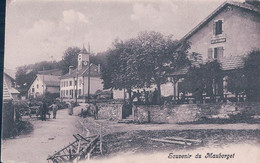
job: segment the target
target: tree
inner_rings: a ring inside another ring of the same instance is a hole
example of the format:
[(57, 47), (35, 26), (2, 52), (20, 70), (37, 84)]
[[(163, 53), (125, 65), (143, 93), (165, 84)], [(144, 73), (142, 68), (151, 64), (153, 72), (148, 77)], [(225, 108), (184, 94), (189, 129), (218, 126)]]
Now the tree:
[(32, 81), (35, 77), (37, 73), (37, 70), (28, 69), (26, 66), (21, 66), (23, 67), (19, 67), (17, 71), (15, 76), (17, 84), (19, 88), (18, 88), (21, 93), (21, 95), (26, 95), (27, 93), (28, 88)]
[(136, 85), (136, 79), (133, 75), (133, 72), (130, 72), (131, 68), (128, 64), (129, 55), (132, 53), (132, 44), (131, 40), (129, 40), (125, 42), (116, 40), (113, 44), (113, 48), (108, 50), (107, 53), (107, 59), (102, 69), (102, 76), (104, 87), (104, 89), (117, 89), (121, 90), (126, 88), (129, 94), (129, 98), (131, 99), (131, 92), (132, 88)]
[(102, 77), (104, 81), (104, 87), (107, 88), (122, 89), (126, 88), (131, 98), (131, 90), (134, 88), (140, 88), (151, 87), (152, 85), (156, 85), (158, 90), (157, 103), (160, 103), (161, 91), (160, 86), (168, 81), (169, 74), (181, 67), (185, 66), (189, 62), (187, 58), (187, 49), (189, 48), (189, 44), (185, 43), (180, 44), (176, 41), (172, 39), (172, 36), (165, 36), (160, 33), (152, 31), (153, 32), (141, 32), (137, 38), (133, 38), (125, 41), (115, 41), (114, 48), (109, 50), (109, 52), (106, 65), (102, 74)]
[[(220, 65), (215, 59), (215, 61), (204, 63), (206, 64), (201, 64), (198, 66), (191, 66), (184, 81), (186, 88), (187, 86), (187, 91), (192, 93), (195, 97), (196, 101), (202, 101), (203, 93), (207, 93), (205, 94), (210, 97), (212, 101), (214, 99), (215, 95), (223, 95), (222, 88), (223, 83), (222, 79), (222, 75)], [(216, 90), (218, 85), (218, 92), (213, 92), (213, 89)]]
[(244, 72), (244, 73), (246, 80), (246, 92), (247, 100), (250, 101), (260, 101), (260, 50), (258, 49), (259, 50), (255, 50), (251, 51), (245, 59)]
[(64, 74), (68, 73), (69, 69), (69, 66), (73, 66), (75, 69), (77, 66), (77, 61), (78, 55), (80, 52), (81, 51), (79, 47), (69, 47), (64, 53), (64, 54), (61, 61), (60, 62), (60, 67), (62, 71), (63, 75)]
[(149, 87), (153, 85), (156, 85), (158, 92), (157, 103), (160, 103), (161, 94), (161, 90), (160, 86), (168, 81), (169, 74), (186, 65), (189, 63), (187, 57), (187, 51), (189, 47), (188, 43), (184, 42), (180, 44), (175, 40), (172, 39), (172, 36), (165, 36), (158, 32), (150, 31), (152, 32), (141, 32), (138, 36), (136, 40), (138, 45), (134, 48), (133, 56), (130, 55), (131, 60), (131, 67), (135, 68), (135, 72), (134, 70), (133, 73), (137, 73), (137, 77), (139, 77), (139, 81), (137, 83), (139, 87)]
[(246, 86), (246, 78), (244, 74), (244, 71), (240, 69), (237, 69), (227, 74), (227, 90), (232, 93), (235, 94), (237, 100), (239, 94), (245, 92)]
[(103, 53), (98, 53), (95, 55), (90, 55), (90, 62), (96, 65), (100, 64), (101, 66), (102, 67), (105, 63), (107, 58), (107, 54), (109, 53), (106, 52), (101, 52)]

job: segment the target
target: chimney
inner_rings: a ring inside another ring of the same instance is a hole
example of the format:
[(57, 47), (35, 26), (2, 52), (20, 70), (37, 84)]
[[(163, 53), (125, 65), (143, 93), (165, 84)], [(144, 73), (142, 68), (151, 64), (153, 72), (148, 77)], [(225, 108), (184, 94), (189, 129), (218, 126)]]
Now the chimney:
[(69, 66), (69, 76), (72, 72), (73, 66)]
[(98, 66), (98, 70), (97, 70), (99, 74), (101, 70), (100, 66), (101, 67), (99, 63)]

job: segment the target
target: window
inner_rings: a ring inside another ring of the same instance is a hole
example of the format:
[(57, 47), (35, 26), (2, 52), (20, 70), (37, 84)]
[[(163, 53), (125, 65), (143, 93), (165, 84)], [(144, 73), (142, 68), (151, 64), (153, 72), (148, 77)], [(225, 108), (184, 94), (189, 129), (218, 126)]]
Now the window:
[(68, 95), (68, 90), (66, 90), (66, 95)]
[(77, 85), (77, 81), (76, 79), (74, 85)]
[(217, 20), (219, 21), (214, 22), (213, 31), (214, 35), (218, 35), (222, 34), (223, 30), (222, 32), (222, 27), (223, 21), (221, 20)]
[(216, 59), (220, 59), (224, 57), (223, 56), (224, 48), (222, 47), (215, 47), (217, 48), (212, 48), (214, 49), (210, 48), (208, 50), (208, 59), (212, 59), (212, 58)]
[(72, 81), (69, 81), (69, 85), (72, 86)]
[(79, 80), (79, 86), (83, 85), (82, 84), (82, 80), (80, 78)]
[(32, 90), (33, 94), (35, 90), (34, 89), (33, 87)]
[(39, 85), (37, 83), (37, 88), (39, 88)]
[(66, 88), (68, 85), (68, 81), (66, 81)]
[(80, 88), (78, 92), (79, 96), (81, 95), (81, 90)]

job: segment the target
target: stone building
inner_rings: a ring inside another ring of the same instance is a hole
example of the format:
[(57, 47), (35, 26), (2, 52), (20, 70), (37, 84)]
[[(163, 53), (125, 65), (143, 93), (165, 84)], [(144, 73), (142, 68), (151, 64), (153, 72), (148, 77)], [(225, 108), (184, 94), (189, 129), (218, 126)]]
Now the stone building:
[[(225, 2), (221, 5), (208, 16), (200, 23), (188, 33), (183, 37), (181, 41), (187, 41), (191, 43), (191, 47), (188, 53), (198, 53), (202, 55), (202, 62), (204, 63), (208, 61), (217, 60), (221, 64), (221, 68), (224, 72), (227, 71), (231, 71), (236, 69), (243, 68), (244, 61), (243, 58), (251, 51), (255, 49), (259, 48), (260, 42), (260, 6), (259, 0), (247, 0), (243, 3), (238, 2), (230, 1)], [(171, 91), (174, 92), (174, 97), (179, 96), (180, 91), (178, 89), (181, 83), (182, 79), (180, 76), (184, 77), (188, 70), (189, 69), (185, 68), (172, 74), (173, 78), (178, 75), (178, 79), (174, 83)], [(225, 91), (226, 80), (224, 75), (223, 82), (219, 88), (224, 88), (224, 93), (229, 93)]]
[(90, 63), (90, 58), (89, 60), (90, 55), (85, 48), (84, 46), (78, 56), (78, 63), (77, 68), (73, 69), (73, 67), (69, 67), (69, 73), (66, 74), (60, 77), (60, 96), (61, 98), (70, 99), (80, 98), (84, 98), (88, 96), (88, 93), (93, 94), (98, 90), (103, 90), (103, 86), (100, 71), (100, 65), (95, 65)]

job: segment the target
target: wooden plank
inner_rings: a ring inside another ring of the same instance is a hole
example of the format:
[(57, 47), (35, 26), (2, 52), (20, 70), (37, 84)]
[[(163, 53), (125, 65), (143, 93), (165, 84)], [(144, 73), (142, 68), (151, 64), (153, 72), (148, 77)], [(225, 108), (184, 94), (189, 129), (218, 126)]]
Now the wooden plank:
[(84, 150), (82, 152), (83, 157), (85, 157), (85, 155), (87, 155), (91, 149), (92, 145), (93, 144), (97, 142), (99, 137), (99, 135), (97, 135), (85, 148), (84, 146)]
[(179, 137), (166, 137), (165, 139), (169, 140), (167, 139), (172, 140), (186, 141), (184, 142), (188, 141), (187, 142), (202, 143), (202, 141), (201, 140), (191, 139), (187, 139)]
[(88, 142), (90, 141), (88, 140), (79, 134), (77, 134), (80, 138)]
[(59, 156), (60, 160), (61, 158), (63, 162), (67, 162), (69, 160), (64, 159), (63, 156)]
[(186, 145), (190, 145), (193, 143), (187, 142), (175, 141), (171, 140), (159, 139), (151, 139), (151, 140), (160, 142), (174, 144)]

